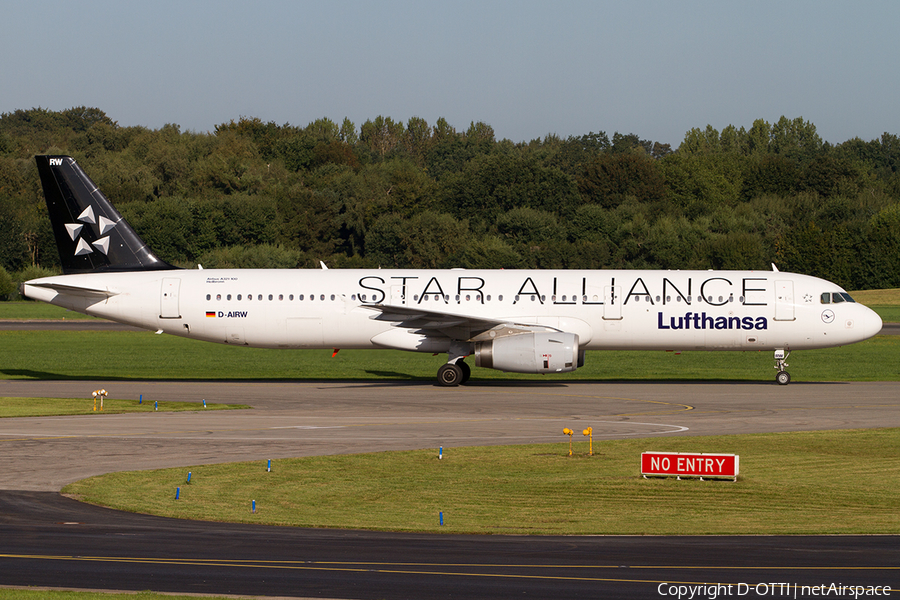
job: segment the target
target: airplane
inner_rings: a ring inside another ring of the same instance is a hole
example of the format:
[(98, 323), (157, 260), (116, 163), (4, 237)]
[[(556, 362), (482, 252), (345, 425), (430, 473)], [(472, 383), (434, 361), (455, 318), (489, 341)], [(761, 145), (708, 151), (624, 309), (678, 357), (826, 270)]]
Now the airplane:
[(239, 346), (276, 348), (355, 349), (395, 349), (448, 355), (436, 374), (439, 386), (458, 386), (471, 376), (470, 356), (475, 366), (519, 373), (569, 373), (584, 365), (586, 350), (774, 351), (777, 384), (788, 385), (787, 358), (791, 351), (847, 345), (873, 337), (883, 328), (881, 318), (834, 283), (806, 275), (774, 271), (586, 270), (482, 270), (326, 269), (202, 269), (181, 269), (164, 262), (144, 243), (72, 157), (65, 156), (35, 156), (64, 274), (27, 281), (22, 286), (25, 296), (96, 317), (172, 335)]

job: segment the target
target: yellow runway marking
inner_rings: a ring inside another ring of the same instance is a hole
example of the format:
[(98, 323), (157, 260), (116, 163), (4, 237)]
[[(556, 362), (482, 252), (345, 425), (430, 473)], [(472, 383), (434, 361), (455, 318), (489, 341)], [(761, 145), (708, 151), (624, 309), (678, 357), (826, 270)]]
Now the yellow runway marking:
[[(635, 579), (631, 578), (502, 573), (491, 573), (489, 569), (558, 570), (629, 570), (662, 570), (687, 571), (703, 569), (722, 571), (802, 571), (893, 571), (900, 570), (899, 566), (838, 567), (793, 566), (789, 567), (755, 566), (710, 566), (638, 565), (556, 565), (510, 564), (486, 565), (482, 564), (400, 563), (326, 561), (273, 561), (218, 559), (189, 559), (50, 555), (0, 554), (0, 558), (33, 560), (118, 563), (131, 564), (193, 566), (310, 571), (350, 572), (367, 572), (391, 574), (454, 576), (517, 579), (634, 583), (650, 584), (713, 585), (720, 584), (728, 586), (728, 582), (694, 581), (674, 581), (670, 579)], [(484, 570), (484, 572), (453, 571), (448, 569), (474, 569)]]

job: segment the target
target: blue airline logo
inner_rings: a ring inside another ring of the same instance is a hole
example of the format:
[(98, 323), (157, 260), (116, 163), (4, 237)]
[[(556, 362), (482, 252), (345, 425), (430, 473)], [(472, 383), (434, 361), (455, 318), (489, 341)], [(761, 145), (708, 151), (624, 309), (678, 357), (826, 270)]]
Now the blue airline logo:
[(708, 316), (706, 312), (699, 313), (687, 312), (682, 316), (671, 316), (666, 323), (663, 313), (658, 312), (658, 330), (679, 330), (686, 329), (705, 330), (709, 329), (718, 330), (730, 330), (734, 329), (747, 330), (766, 330), (768, 322), (765, 316), (755, 317), (748, 316), (742, 317), (732, 316), (728, 317), (724, 316)]

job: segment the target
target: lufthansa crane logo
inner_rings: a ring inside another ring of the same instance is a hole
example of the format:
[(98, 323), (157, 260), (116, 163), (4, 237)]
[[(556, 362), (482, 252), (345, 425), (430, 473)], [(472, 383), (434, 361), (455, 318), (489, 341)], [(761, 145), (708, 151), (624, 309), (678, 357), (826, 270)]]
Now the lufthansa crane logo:
[(835, 318), (835, 315), (833, 311), (829, 309), (825, 309), (822, 314), (822, 319), (824, 323), (829, 324), (833, 322)]
[[(104, 216), (100, 216), (98, 220), (95, 216), (92, 207), (88, 206), (77, 218), (78, 223), (66, 223), (65, 227), (72, 241), (76, 243), (75, 256), (81, 256), (91, 254), (95, 249), (105, 255), (108, 253), (109, 243), (109, 236), (107, 235), (117, 224)], [(89, 245), (80, 235), (85, 224), (94, 225), (98, 226), (100, 238)]]

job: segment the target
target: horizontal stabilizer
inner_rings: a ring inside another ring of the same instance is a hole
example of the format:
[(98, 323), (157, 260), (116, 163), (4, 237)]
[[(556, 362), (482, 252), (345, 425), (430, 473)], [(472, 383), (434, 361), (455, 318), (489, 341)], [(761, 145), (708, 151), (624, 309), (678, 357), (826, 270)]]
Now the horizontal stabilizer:
[(119, 292), (112, 291), (106, 288), (97, 288), (50, 282), (37, 283), (32, 281), (26, 283), (26, 285), (45, 289), (50, 289), (59, 293), (68, 295), (81, 296), (92, 298), (106, 298), (117, 295)]

